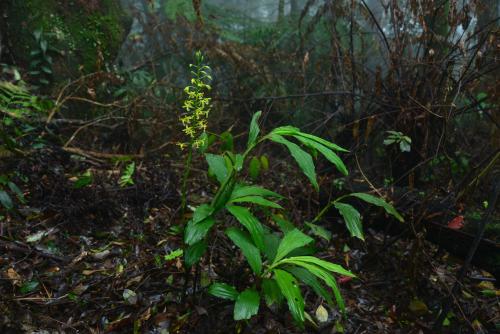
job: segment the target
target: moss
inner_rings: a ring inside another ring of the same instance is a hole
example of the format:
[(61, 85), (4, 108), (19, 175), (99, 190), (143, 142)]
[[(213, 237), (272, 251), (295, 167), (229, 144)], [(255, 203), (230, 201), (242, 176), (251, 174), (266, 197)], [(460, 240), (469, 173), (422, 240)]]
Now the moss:
[(27, 0), (21, 1), (11, 0), (9, 11), (9, 36), (16, 36), (13, 43), (14, 53), (21, 63), (27, 64), (29, 60), (29, 53), (35, 44), (32, 34), (35, 30), (42, 28), (47, 35), (49, 44), (61, 51), (62, 55), (57, 62), (56, 75), (62, 76), (75, 75), (81, 71), (92, 72), (98, 69), (106, 63), (113, 61), (125, 36), (126, 17), (119, 4), (119, 0), (102, 0), (98, 3), (100, 7), (97, 11), (83, 8), (79, 1), (45, 0)]

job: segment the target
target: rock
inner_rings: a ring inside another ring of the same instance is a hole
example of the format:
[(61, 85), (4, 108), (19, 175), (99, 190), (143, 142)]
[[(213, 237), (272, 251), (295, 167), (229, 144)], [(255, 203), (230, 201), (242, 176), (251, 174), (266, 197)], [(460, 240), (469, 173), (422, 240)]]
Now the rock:
[(9, 40), (10, 53), (16, 56), (15, 61), (27, 68), (30, 62), (30, 52), (36, 49), (35, 39), (33, 35), (36, 30), (41, 30), (47, 41), (49, 49), (54, 47), (52, 66), (53, 78), (58, 80), (77, 77), (82, 73), (91, 73), (105, 68), (106, 64), (111, 64), (114, 60), (127, 33), (129, 20), (118, 0), (85, 1), (81, 0), (66, 1), (56, 0), (27, 0), (23, 1), (9, 0), (6, 9), (6, 32), (3, 37)]

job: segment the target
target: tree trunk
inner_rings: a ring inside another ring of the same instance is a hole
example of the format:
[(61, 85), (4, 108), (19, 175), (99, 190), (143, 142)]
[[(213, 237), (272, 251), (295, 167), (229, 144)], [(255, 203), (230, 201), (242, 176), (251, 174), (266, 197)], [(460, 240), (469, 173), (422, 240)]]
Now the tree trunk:
[(285, 5), (284, 0), (279, 0), (278, 7), (278, 22), (282, 22), (282, 21), (284, 17), (284, 11)]
[(298, 17), (299, 13), (299, 9), (298, 0), (291, 0), (290, 3), (290, 15), (291, 19), (294, 19)]

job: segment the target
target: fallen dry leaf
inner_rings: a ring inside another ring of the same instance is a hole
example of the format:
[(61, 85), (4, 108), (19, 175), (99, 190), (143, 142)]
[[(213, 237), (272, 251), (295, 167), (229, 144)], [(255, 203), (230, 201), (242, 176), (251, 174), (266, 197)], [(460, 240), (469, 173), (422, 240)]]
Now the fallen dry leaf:
[(462, 228), (464, 225), (464, 216), (459, 215), (451, 220), (448, 224), (448, 228), (457, 230)]
[(316, 317), (319, 322), (324, 322), (328, 321), (329, 314), (325, 307), (321, 304), (320, 304), (317, 309), (316, 308), (315, 315)]
[(21, 286), (22, 277), (12, 268), (9, 268), (6, 273), (6, 277), (11, 280), (13, 285)]

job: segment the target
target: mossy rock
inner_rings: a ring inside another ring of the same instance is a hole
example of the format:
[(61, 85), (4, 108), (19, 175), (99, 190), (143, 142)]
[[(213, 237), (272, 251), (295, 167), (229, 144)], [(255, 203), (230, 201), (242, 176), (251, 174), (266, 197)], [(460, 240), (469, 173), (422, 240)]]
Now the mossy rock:
[(41, 28), (50, 46), (61, 52), (54, 61), (53, 69), (56, 80), (72, 77), (100, 70), (113, 61), (127, 33), (128, 18), (117, 0), (9, 0), (7, 15), (8, 31), (12, 52), (16, 60), (23, 65), (28, 65), (30, 58), (30, 53), (36, 43), (32, 33)]

